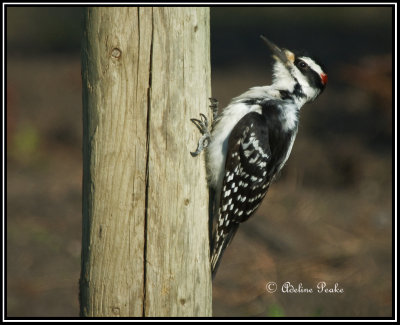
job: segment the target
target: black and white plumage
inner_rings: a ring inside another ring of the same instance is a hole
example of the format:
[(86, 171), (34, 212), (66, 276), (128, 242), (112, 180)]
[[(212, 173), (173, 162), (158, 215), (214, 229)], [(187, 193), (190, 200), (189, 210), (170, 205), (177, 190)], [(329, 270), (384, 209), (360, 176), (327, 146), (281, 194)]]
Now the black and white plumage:
[(274, 54), (275, 62), (273, 68), (273, 84), (269, 86), (255, 87), (236, 98), (219, 114), (216, 113), (215, 101), (213, 102), (214, 118), (210, 132), (207, 120), (203, 114), (202, 120), (192, 119), (203, 134), (194, 157), (206, 147), (206, 164), (209, 188), (214, 195), (211, 201), (215, 225), (212, 237), (211, 258), (212, 273), (214, 277), (224, 251), (231, 241), (241, 223), (245, 221), (256, 211), (265, 196), (272, 181), (288, 159), (298, 130), (300, 108), (306, 103), (315, 99), (324, 89), (327, 82), (327, 76), (323, 67), (314, 59), (279, 48), (263, 36), (262, 37)]

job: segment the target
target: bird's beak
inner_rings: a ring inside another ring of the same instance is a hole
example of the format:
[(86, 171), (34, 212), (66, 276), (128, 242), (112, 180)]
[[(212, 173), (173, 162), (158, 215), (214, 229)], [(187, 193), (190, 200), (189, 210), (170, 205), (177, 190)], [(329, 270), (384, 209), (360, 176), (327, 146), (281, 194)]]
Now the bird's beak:
[(280, 48), (269, 40), (263, 35), (260, 35), (261, 38), (267, 45), (271, 50), (275, 58), (279, 59), (284, 65), (290, 66), (294, 62), (295, 56), (292, 52), (286, 49), (282, 49)]

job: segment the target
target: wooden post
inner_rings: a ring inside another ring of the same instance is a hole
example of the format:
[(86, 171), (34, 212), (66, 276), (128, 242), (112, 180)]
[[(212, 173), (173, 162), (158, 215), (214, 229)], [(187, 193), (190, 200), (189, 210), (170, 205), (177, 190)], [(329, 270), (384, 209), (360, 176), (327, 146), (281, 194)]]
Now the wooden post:
[(211, 284), (208, 235), (208, 198), (203, 159), (192, 158), (189, 152), (195, 149), (199, 135), (198, 131), (188, 120), (208, 110), (208, 98), (211, 94), (210, 81), (209, 8), (99, 8), (88, 8), (85, 13), (82, 50), (83, 106), (83, 212), (82, 265), (80, 283), (81, 316), (211, 316)]

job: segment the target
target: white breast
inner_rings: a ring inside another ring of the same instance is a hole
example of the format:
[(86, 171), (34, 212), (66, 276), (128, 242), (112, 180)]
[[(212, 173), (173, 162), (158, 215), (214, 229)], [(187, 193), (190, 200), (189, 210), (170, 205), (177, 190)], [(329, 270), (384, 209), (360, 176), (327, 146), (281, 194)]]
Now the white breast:
[(250, 112), (257, 112), (261, 114), (261, 107), (258, 105), (247, 105), (243, 103), (232, 103), (224, 110), (218, 122), (212, 131), (211, 137), (211, 141), (207, 149), (207, 170), (209, 186), (215, 188), (222, 183), (225, 166), (228, 143), (229, 137), (233, 129), (240, 119)]
[(278, 172), (282, 169), (289, 157), (292, 150), (293, 146), (297, 133), (297, 129), (295, 129), (293, 134), (290, 140), (290, 143), (288, 148), (287, 153), (285, 157), (280, 165), (278, 169)]
[(282, 127), (284, 131), (286, 131), (293, 130), (296, 126), (298, 122), (298, 105), (294, 104), (287, 104), (282, 108), (281, 119)]

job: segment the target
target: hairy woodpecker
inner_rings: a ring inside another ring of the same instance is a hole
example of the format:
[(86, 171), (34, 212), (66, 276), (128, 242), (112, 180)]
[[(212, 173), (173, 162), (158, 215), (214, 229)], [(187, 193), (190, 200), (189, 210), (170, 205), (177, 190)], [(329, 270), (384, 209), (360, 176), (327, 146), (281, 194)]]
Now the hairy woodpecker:
[(219, 114), (216, 100), (210, 99), (213, 112), (211, 131), (206, 116), (200, 113), (202, 119), (191, 119), (202, 134), (196, 152), (191, 152), (192, 156), (196, 156), (206, 147), (206, 166), (210, 196), (210, 205), (211, 225), (214, 217), (215, 224), (211, 244), (211, 260), (212, 274), (214, 278), (223, 254), (238, 229), (240, 223), (244, 222), (256, 211), (266, 194), (270, 185), (289, 157), (298, 129), (300, 108), (306, 103), (314, 100), (324, 89), (327, 83), (327, 75), (322, 65), (315, 60), (303, 54), (293, 52), (275, 45), (264, 36), (260, 36), (272, 52), (275, 60), (273, 67), (273, 83), (269, 86), (254, 87), (236, 98)]

